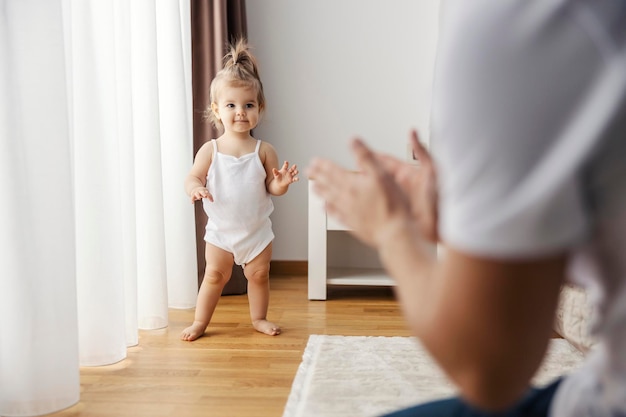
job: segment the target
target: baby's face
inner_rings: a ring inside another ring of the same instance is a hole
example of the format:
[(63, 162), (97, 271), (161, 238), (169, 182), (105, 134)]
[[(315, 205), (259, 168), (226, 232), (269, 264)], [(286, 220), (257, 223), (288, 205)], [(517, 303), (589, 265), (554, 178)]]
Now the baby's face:
[(216, 102), (212, 105), (215, 112), (224, 126), (225, 132), (243, 133), (248, 132), (254, 128), (258, 124), (260, 116), (260, 111), (258, 102), (256, 89), (249, 87), (242, 87), (224, 85), (220, 92)]

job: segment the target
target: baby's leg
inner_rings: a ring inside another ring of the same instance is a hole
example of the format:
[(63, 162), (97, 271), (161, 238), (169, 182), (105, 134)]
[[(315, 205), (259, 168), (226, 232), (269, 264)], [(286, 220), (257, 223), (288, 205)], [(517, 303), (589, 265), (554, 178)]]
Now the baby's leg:
[(248, 295), (252, 324), (257, 331), (270, 335), (277, 335), (281, 333), (280, 327), (266, 319), (268, 310), (270, 290), (269, 283), (269, 269), (272, 252), (272, 244), (270, 243), (262, 252), (244, 267), (244, 274), (248, 281)]
[(205, 251), (206, 265), (203, 281), (199, 290), (196, 307), (194, 321), (192, 325), (183, 330), (181, 334), (181, 340), (192, 341), (203, 335), (211, 319), (224, 287), (230, 278), (232, 273), (233, 261), (233, 254), (208, 243), (207, 242)]

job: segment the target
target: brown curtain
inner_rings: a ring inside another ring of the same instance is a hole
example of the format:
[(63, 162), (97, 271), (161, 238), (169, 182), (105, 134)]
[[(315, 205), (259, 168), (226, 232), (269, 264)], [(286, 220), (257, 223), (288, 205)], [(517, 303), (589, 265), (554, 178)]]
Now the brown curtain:
[[(217, 137), (218, 133), (208, 121), (203, 120), (204, 109), (209, 105), (209, 89), (211, 81), (221, 67), (222, 61), (228, 42), (233, 38), (241, 36), (247, 37), (247, 29), (245, 0), (191, 0), (192, 60), (193, 116), (193, 151), (194, 157), (198, 150), (205, 142)], [(198, 262), (198, 285), (202, 280), (205, 268), (205, 243), (203, 238), (207, 218), (202, 208), (202, 204), (197, 202), (195, 206), (197, 256)], [(245, 292), (245, 279), (239, 271), (235, 269), (231, 281), (224, 290), (224, 294)]]

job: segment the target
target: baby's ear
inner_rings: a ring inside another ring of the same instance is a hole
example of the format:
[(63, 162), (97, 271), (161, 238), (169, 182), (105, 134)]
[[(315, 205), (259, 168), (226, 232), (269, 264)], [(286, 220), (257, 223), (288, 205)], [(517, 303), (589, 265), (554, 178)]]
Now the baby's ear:
[(211, 109), (214, 114), (218, 120), (220, 119), (219, 112), (219, 108), (217, 104), (218, 103), (212, 102), (211, 105)]

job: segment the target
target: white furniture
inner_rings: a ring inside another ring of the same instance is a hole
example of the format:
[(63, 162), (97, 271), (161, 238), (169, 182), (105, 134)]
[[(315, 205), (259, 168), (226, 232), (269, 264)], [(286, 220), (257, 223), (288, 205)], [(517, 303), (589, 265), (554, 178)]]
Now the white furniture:
[(374, 286), (393, 286), (394, 282), (381, 268), (342, 266), (335, 267), (328, 265), (328, 246), (329, 232), (336, 231), (345, 232), (347, 228), (327, 215), (324, 201), (313, 192), (314, 180), (309, 179), (308, 208), (308, 299), (313, 300), (327, 300), (327, 285), (351, 285)]

